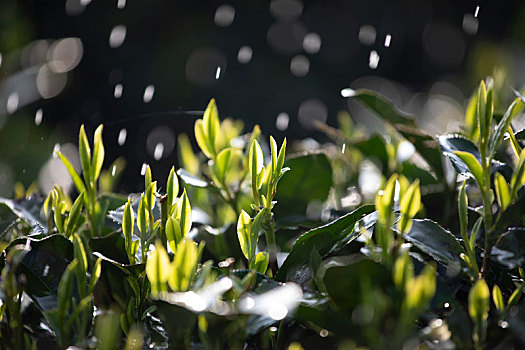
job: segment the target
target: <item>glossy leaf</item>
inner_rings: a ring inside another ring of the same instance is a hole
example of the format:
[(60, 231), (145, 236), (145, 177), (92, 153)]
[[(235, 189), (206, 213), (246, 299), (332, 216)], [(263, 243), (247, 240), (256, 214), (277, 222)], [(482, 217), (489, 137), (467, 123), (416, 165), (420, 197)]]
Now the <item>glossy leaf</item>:
[(504, 135), (507, 131), (513, 118), (516, 116), (516, 113), (512, 113), (517, 106), (518, 108), (524, 103), (517, 97), (508, 108), (504, 115), (502, 119), (498, 124), (495, 131), (490, 148), (489, 154), (489, 158), (493, 158), (498, 148), (503, 140)]
[(79, 135), (79, 151), (82, 167), (84, 178), (86, 181), (86, 183), (90, 183), (90, 179), (91, 157), (91, 151), (87, 137), (85, 132), (84, 125), (81, 125)]
[(192, 215), (190, 203), (185, 189), (182, 195), (177, 203), (177, 218), (179, 218), (182, 235), (184, 236), (190, 231), (192, 223)]
[[(58, 151), (56, 153), (61, 160), (65, 166), (68, 172), (72, 178), (74, 184), (76, 188), (79, 193), (86, 192), (86, 189), (84, 184), (82, 180), (72, 165), (69, 161), (63, 154)], [(84, 198), (86, 206), (88, 204), (87, 201), (88, 199), (86, 195)]]
[(212, 158), (212, 152), (208, 147), (207, 138), (204, 127), (204, 123), (203, 123), (202, 119), (198, 119), (195, 123), (194, 128), (194, 133), (197, 143), (199, 146), (201, 150), (208, 158)]
[(92, 158), (92, 163), (90, 168), (91, 174), (90, 172), (90, 177), (92, 181), (96, 181), (98, 178), (103, 164), (105, 153), (102, 137), (103, 125), (97, 126), (94, 136), (94, 140), (93, 145), (94, 143)]
[(504, 177), (498, 172), (496, 172), (494, 178), (495, 190), (498, 203), (500, 207), (503, 211), (508, 207), (511, 201), (510, 193), (510, 189)]
[(198, 262), (198, 252), (197, 245), (191, 240), (185, 239), (178, 245), (174, 259), (171, 265), (171, 271), (168, 280), (170, 286), (173, 291), (187, 291), (188, 289)]
[(212, 168), (215, 176), (219, 183), (225, 185), (226, 175), (231, 165), (230, 160), (232, 153), (232, 148), (227, 148), (221, 151), (220, 151), (216, 158)]
[(254, 139), (250, 148), (249, 155), (249, 171), (252, 185), (253, 195), (257, 198), (258, 189), (260, 188), (259, 183), (259, 175), (264, 167), (264, 160), (262, 150), (258, 142)]
[(268, 267), (269, 261), (269, 254), (266, 252), (259, 252), (255, 257), (250, 264), (250, 269), (262, 274), (264, 274), (266, 271)]
[(83, 202), (84, 192), (82, 192), (77, 198), (73, 204), (69, 213), (69, 215), (66, 226), (65, 231), (68, 236), (75, 232), (78, 227), (80, 215), (81, 215), (82, 206)]
[(473, 285), (469, 292), (468, 299), (468, 308), (470, 317), (476, 322), (480, 322), (487, 319), (490, 306), (489, 304), (490, 292), (488, 287), (484, 279), (479, 279)]
[(151, 292), (153, 297), (157, 297), (159, 293), (167, 291), (167, 281), (169, 277), (170, 273), (170, 263), (169, 256), (160, 242), (155, 245), (154, 251), (150, 253), (146, 263), (146, 273), (151, 285)]
[(215, 156), (217, 152), (215, 145), (220, 129), (220, 124), (217, 105), (216, 107), (215, 99), (211, 99), (205, 111), (203, 116), (204, 130), (206, 137), (205, 142), (206, 140), (207, 147), (213, 156)]
[(494, 285), (492, 292), (492, 296), (494, 304), (495, 304), (496, 308), (500, 313), (504, 311), (505, 307), (501, 290), (498, 285)]
[(468, 168), (470, 172), (474, 177), (480, 186), (482, 187), (484, 186), (483, 171), (481, 164), (478, 161), (475, 156), (470, 153), (462, 151), (454, 151), (454, 154), (460, 158), (464, 162)]
[(281, 281), (286, 281), (293, 280), (297, 271), (303, 266), (307, 264), (312, 250), (314, 246), (323, 258), (339, 243), (343, 241), (348, 242), (356, 238), (360, 234), (354, 230), (356, 223), (364, 216), (374, 211), (374, 206), (370, 205), (365, 205), (351, 212), (328, 224), (311, 230), (300, 236), (294, 244), (289, 254), (276, 275), (276, 280)]
[(122, 221), (122, 230), (125, 238), (126, 250), (129, 258), (131, 255), (131, 244), (133, 235), (134, 227), (134, 213), (132, 208), (130, 199), (128, 199), (124, 209)]
[(180, 223), (177, 219), (173, 217), (169, 217), (166, 223), (166, 234), (167, 240), (173, 252), (175, 252), (177, 248), (178, 244), (179, 244), (183, 237), (181, 232), (181, 228)]
[(148, 164), (146, 167), (145, 173), (144, 175), (145, 187), (145, 191), (151, 186), (152, 182), (152, 174), (150, 165)]
[(513, 172), (510, 184), (511, 191), (510, 195), (513, 200), (517, 195), (519, 188), (521, 188), (525, 182), (525, 149), (523, 149), (520, 154), (516, 167)]
[(178, 178), (175, 172), (175, 168), (173, 167), (172, 167), (169, 174), (167, 182), (167, 187), (166, 191), (167, 195), (167, 199), (168, 207), (171, 208), (174, 204), (175, 203), (175, 199), (178, 195), (179, 191), (179, 185)]

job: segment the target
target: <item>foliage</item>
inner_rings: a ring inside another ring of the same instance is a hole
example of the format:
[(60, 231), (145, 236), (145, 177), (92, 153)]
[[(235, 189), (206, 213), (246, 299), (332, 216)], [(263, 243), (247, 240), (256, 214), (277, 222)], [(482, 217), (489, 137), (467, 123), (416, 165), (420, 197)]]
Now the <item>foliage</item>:
[[(433, 138), (418, 127), (416, 119), (398, 110), (391, 102), (371, 91), (357, 90), (350, 96), (383, 119), (389, 135), (368, 135), (353, 124), (348, 114), (339, 113), (339, 128), (317, 125), (333, 140), (318, 151), (285, 155), (301, 148), (300, 142), (279, 145), (273, 137), (263, 138), (258, 126), (243, 134), (243, 123), (229, 119), (221, 121), (215, 101), (211, 100), (202, 117), (195, 122), (195, 139), (201, 152), (195, 153), (186, 135), (178, 136), (180, 170), (173, 167), (162, 185), (155, 181), (149, 165), (144, 174), (144, 192), (125, 196), (109, 192), (115, 182), (104, 169), (103, 126), (97, 127), (90, 145), (84, 125), (79, 128), (79, 152), (82, 168), (79, 174), (64, 155), (57, 153), (73, 180), (77, 193), (67, 193), (57, 185), (44, 199), (36, 195), (15, 200), (0, 198), (0, 226), (3, 251), (0, 261), (0, 348), (13, 349), (36, 347), (125, 349), (154, 348), (340, 348), (486, 348), (523, 342), (520, 328), (525, 314), (521, 298), (524, 282), (525, 249), (523, 240), (525, 156), (521, 143), (523, 132), (515, 132), (511, 123), (523, 108), (524, 98), (520, 94), (502, 114), (500, 105), (494, 108), (494, 86), (503, 86), (489, 78), (482, 82), (467, 107), (463, 132)], [(364, 165), (373, 164), (381, 173), (373, 193), (357, 185), (359, 176), (367, 176)], [(413, 157), (396, 157), (400, 146), (409, 143), (414, 147)], [(448, 159), (459, 176), (452, 183), (446, 180)]]

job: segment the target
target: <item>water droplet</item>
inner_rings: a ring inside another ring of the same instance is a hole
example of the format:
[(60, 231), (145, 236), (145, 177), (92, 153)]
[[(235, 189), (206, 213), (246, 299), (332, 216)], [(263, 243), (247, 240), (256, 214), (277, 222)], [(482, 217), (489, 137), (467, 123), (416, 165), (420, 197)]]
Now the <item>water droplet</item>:
[(221, 67), (219, 65), (216, 70), (215, 79), (218, 80), (220, 76), (221, 71)]
[(474, 17), (478, 18), (477, 17), (479, 13), (480, 6), (478, 6), (480, 5), (476, 6), (475, 13), (474, 12)]
[(116, 172), (116, 165), (113, 165), (112, 168), (111, 172), (111, 176), (115, 176)]
[(141, 168), (141, 176), (144, 176), (146, 172), (147, 166), (146, 162), (145, 164), (144, 162)]
[(117, 4), (117, 8), (120, 9), (124, 9), (126, 5), (126, 0), (118, 0)]
[(298, 55), (298, 56), (293, 57), (290, 64), (290, 70), (294, 76), (299, 77), (303, 77), (307, 75), (309, 71), (310, 64), (308, 58), (302, 55)]
[(350, 88), (345, 88), (340, 91), (342, 97), (350, 97), (355, 95), (355, 90), (354, 90)]
[(478, 31), (479, 26), (479, 22), (477, 18), (471, 14), (469, 13), (468, 13), (464, 15), (462, 25), (464, 32), (470, 35), (476, 35)]
[(116, 84), (114, 90), (114, 97), (118, 99), (121, 98), (123, 90), (123, 85), (121, 84)]
[(385, 38), (384, 46), (386, 47), (390, 47), (391, 41), (391, 35), (389, 34), (387, 34)]
[(48, 274), (49, 272), (49, 265), (45, 265), (44, 272), (43, 270), (43, 275), (45, 278)]
[(235, 14), (235, 10), (232, 6), (228, 5), (222, 5), (217, 8), (217, 9), (215, 13), (214, 22), (217, 25), (221, 27), (226, 27), (232, 24)]
[(288, 128), (289, 120), (289, 116), (288, 114), (283, 112), (278, 115), (276, 121), (276, 127), (279, 131), (283, 131), (287, 129)]
[(359, 31), (358, 38), (359, 38), (359, 42), (365, 45), (372, 45), (375, 43), (376, 37), (376, 29), (371, 25), (362, 25)]
[(307, 53), (312, 54), (318, 53), (320, 49), (321, 45), (321, 40), (320, 36), (316, 33), (309, 33), (304, 37), (303, 42), (303, 48)]
[(152, 85), (148, 85), (145, 89), (143, 97), (144, 103), (149, 103), (152, 99), (155, 91), (155, 87)]
[(111, 48), (116, 48), (120, 47), (123, 43), (126, 37), (126, 26), (122, 25), (116, 25), (112, 30), (110, 34), (109, 40), (109, 44)]
[(342, 146), (342, 154), (346, 153), (345, 152), (346, 146), (345, 142)]
[(50, 66), (46, 64), (41, 67), (37, 73), (36, 82), (37, 89), (40, 94), (44, 99), (48, 99), (56, 96), (65, 88), (67, 81), (67, 73), (59, 73), (55, 72), (48, 67)]
[(499, 321), (498, 323), (501, 328), (505, 329), (509, 327), (509, 325), (507, 321)]
[(118, 136), (118, 143), (120, 146), (124, 145), (124, 144), (126, 140), (127, 135), (127, 131), (124, 127), (124, 129), (121, 129)]
[(301, 126), (307, 130), (313, 130), (316, 128), (316, 124), (319, 123), (323, 124), (326, 122), (328, 115), (328, 110), (325, 104), (321, 101), (317, 99), (309, 99), (302, 102), (299, 108), (298, 115), (298, 119)]
[(273, 319), (277, 321), (277, 320), (281, 320), (285, 318), (288, 313), (288, 308), (282, 304), (278, 303), (271, 306), (270, 307), (268, 311), (268, 315)]
[(6, 109), (8, 114), (13, 114), (18, 109), (19, 105), (19, 94), (16, 92), (14, 92), (9, 95), (7, 100)]
[(58, 143), (57, 142), (54, 146), (52, 156), (53, 154), (53, 158), (57, 158), (58, 156), (57, 157), (57, 152), (61, 151), (60, 150), (60, 144)]
[(302, 1), (298, 0), (273, 0), (270, 4), (270, 13), (277, 19), (281, 21), (292, 21), (297, 19), (301, 16), (303, 9), (303, 5)]
[(320, 336), (324, 338), (328, 336), (329, 334), (328, 330), (324, 329), (322, 329), (319, 334)]
[(164, 149), (164, 145), (162, 143), (158, 143), (155, 147), (154, 152), (154, 159), (158, 161), (159, 160), (162, 158), (163, 153)]
[(42, 109), (38, 109), (35, 114), (35, 125), (38, 126), (41, 124), (43, 117), (43, 111)]
[(370, 52), (369, 61), (369, 66), (371, 69), (375, 69), (379, 66), (378, 65), (380, 58), (378, 54), (375, 50), (373, 50)]
[(248, 46), (242, 46), (239, 50), (237, 58), (238, 62), (242, 64), (245, 64), (250, 62), (252, 58), (253, 52), (252, 48)]
[(270, 332), (277, 332), (278, 330), (278, 328), (274, 326), (273, 326), (269, 328)]
[(70, 71), (76, 67), (82, 59), (83, 53), (83, 48), (82, 41), (78, 38), (64, 38), (53, 43), (50, 47), (47, 54), (50, 69), (57, 73), (64, 73)]

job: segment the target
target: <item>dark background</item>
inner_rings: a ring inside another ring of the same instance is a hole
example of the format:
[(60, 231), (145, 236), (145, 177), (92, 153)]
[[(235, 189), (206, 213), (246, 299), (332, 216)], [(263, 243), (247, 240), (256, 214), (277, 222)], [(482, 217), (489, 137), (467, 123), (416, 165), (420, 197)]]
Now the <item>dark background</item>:
[[(424, 109), (414, 103), (414, 96), (421, 94), (426, 97), (440, 81), (440, 94), (449, 95), (461, 107), (481, 78), (492, 73), (494, 66), (504, 66), (517, 86), (525, 80), (525, 70), (522, 53), (525, 42), (525, 2), (521, 1), (332, 1), (188, 1), (128, 0), (122, 10), (117, 7), (118, 1), (100, 0), (35, 1), (1, 0), (0, 5), (0, 51), (2, 58), (0, 69), (0, 195), (9, 196), (14, 182), (18, 180), (27, 185), (39, 177), (39, 169), (49, 158), (55, 143), (76, 142), (79, 125), (84, 123), (90, 135), (99, 123), (105, 123), (106, 166), (119, 155), (125, 155), (128, 165), (120, 190), (141, 191), (140, 169), (143, 163), (151, 163), (155, 178), (163, 179), (176, 161), (176, 146), (160, 160), (154, 160), (151, 144), (163, 141), (167, 152), (175, 141), (171, 136), (183, 131), (191, 135), (196, 117), (183, 111), (202, 111), (212, 97), (216, 98), (222, 118), (229, 116), (245, 120), (246, 131), (258, 122), (265, 134), (292, 138), (323, 137), (298, 121), (299, 106), (311, 98), (329, 124), (335, 125), (337, 111), (349, 108), (340, 91), (348, 86), (375, 88), (416, 115)], [(67, 73), (67, 84), (57, 97), (35, 100), (8, 114), (6, 106), (11, 87), (9, 78), (27, 69), (20, 61), (24, 49), (39, 39), (51, 41), (68, 37), (80, 38), (83, 49), (82, 59), (74, 69)], [(110, 33), (116, 25), (126, 25), (126, 37), (121, 47), (113, 48), (109, 45)], [(291, 60), (299, 55), (308, 60), (309, 68), (305, 76), (295, 76), (290, 70)], [(320, 52), (306, 53), (302, 39), (308, 33), (316, 33), (321, 39)], [(228, 25), (216, 18), (225, 4), (234, 9), (233, 21)], [(372, 25), (376, 33), (374, 42), (359, 39), (362, 25)], [(237, 60), (241, 46), (249, 46), (253, 52), (251, 60), (243, 64)], [(287, 130), (277, 130), (275, 121), (280, 112), (290, 116)], [(369, 56), (374, 49), (380, 57), (377, 69), (369, 68)], [(150, 103), (143, 101), (144, 90), (150, 84), (156, 89)], [(119, 130), (127, 129), (127, 141), (122, 147), (117, 144)], [(41, 108), (44, 122), (36, 127), (33, 116)], [(115, 84), (123, 85), (122, 97), (114, 98)], [(159, 127), (168, 131), (166, 136), (152, 135), (151, 131)], [(472, 19), (478, 5), (477, 28), (464, 19)], [(387, 34), (392, 36), (390, 47), (383, 45)], [(221, 66), (220, 78), (215, 80), (216, 66)]]

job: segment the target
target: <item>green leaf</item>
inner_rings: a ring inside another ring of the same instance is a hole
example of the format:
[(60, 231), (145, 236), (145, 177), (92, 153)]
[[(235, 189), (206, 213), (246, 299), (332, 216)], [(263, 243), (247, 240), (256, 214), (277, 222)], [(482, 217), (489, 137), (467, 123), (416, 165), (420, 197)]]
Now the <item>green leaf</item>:
[(332, 183), (332, 169), (327, 156), (322, 153), (290, 157), (284, 162), (284, 166), (291, 169), (289, 173), (280, 180), (275, 198), (277, 202), (275, 212), (278, 221), (286, 217), (299, 215), (304, 216), (309, 203), (313, 201), (324, 201), (328, 196)]
[(408, 317), (413, 318), (413, 314), (417, 314), (427, 309), (430, 301), (435, 294), (436, 286), (436, 269), (434, 264), (427, 264), (423, 269), (420, 275), (407, 281), (405, 292), (405, 298), (402, 305), (402, 309), (409, 312)]
[(198, 254), (197, 245), (192, 240), (186, 239), (179, 244), (176, 251), (174, 259), (171, 265), (171, 272), (168, 279), (168, 283), (173, 291), (187, 291), (189, 287), (198, 262)]
[[(84, 184), (82, 180), (72, 165), (69, 161), (63, 154), (58, 151), (56, 153), (61, 160), (65, 166), (68, 172), (72, 178), (74, 184), (76, 188), (79, 193), (86, 192), (86, 189)], [(85, 206), (89, 205), (87, 196), (84, 196)]]
[(492, 141), (490, 145), (489, 157), (491, 160), (494, 156), (498, 148), (503, 140), (504, 134), (507, 132), (511, 122), (517, 114), (513, 112), (516, 107), (523, 104), (520, 98), (516, 98), (509, 107), (505, 113), (502, 119), (498, 124), (495, 131)]
[(206, 134), (206, 141), (207, 147), (213, 156), (215, 156), (217, 152), (215, 145), (220, 129), (220, 123), (218, 113), (218, 109), (215, 102), (215, 99), (211, 99), (205, 111), (203, 116), (204, 130)]
[(470, 153), (462, 151), (454, 151), (454, 154), (460, 158), (467, 166), (471, 173), (474, 177), (482, 189), (484, 185), (483, 170), (481, 165), (478, 161), (475, 156)]
[(85, 249), (81, 239), (79, 235), (75, 233), (74, 235), (73, 233), (73, 238), (74, 256), (78, 263), (79, 268), (83, 273), (85, 275), (87, 271), (88, 265), (87, 257)]
[(414, 126), (415, 124), (413, 117), (412, 117), (398, 109), (392, 103), (384, 97), (372, 91), (364, 89), (357, 89), (359, 90), (354, 90), (350, 98), (355, 99), (364, 105), (388, 123), (395, 124), (400, 124)]
[(129, 258), (131, 258), (131, 244), (133, 235), (134, 225), (134, 215), (133, 210), (131, 207), (131, 202), (129, 198), (124, 208), (122, 223), (122, 229), (125, 239), (126, 250)]
[(500, 207), (503, 211), (508, 207), (511, 201), (510, 193), (510, 189), (504, 177), (497, 171), (494, 175), (494, 182), (496, 195), (498, 203)]
[(174, 167), (172, 167), (169, 174), (167, 182), (167, 198), (168, 208), (171, 208), (175, 202), (175, 198), (176, 198), (179, 192), (179, 184), (177, 175), (176, 175)]
[(523, 185), (525, 182), (525, 149), (523, 149), (520, 154), (516, 167), (513, 172), (510, 184), (511, 191), (510, 195), (512, 200), (517, 197), (518, 191)]
[(226, 175), (230, 168), (230, 160), (232, 153), (232, 148), (227, 148), (218, 153), (212, 168), (215, 177), (219, 183), (225, 186), (226, 184)]
[(468, 245), (468, 237), (467, 233), (468, 225), (468, 198), (466, 192), (466, 183), (464, 180), (458, 196), (458, 211), (460, 222), (460, 228), (461, 236), (464, 241), (464, 245)]
[(405, 239), (426, 254), (430, 255), (435, 260), (445, 266), (453, 266), (460, 263), (459, 255), (463, 252), (463, 250), (460, 244), (454, 236), (448, 231), (444, 229), (435, 222), (428, 219), (420, 220), (414, 218), (412, 227), (408, 234), (404, 235)]
[(95, 287), (101, 275), (101, 266), (102, 258), (99, 257), (95, 262), (91, 275), (91, 277), (88, 288), (88, 295), (92, 294)]
[(288, 139), (284, 138), (283, 142), (279, 151), (279, 152), (276, 163), (276, 175), (278, 175), (282, 173), (284, 163), (285, 159), (286, 148), (287, 140)]
[(148, 231), (148, 218), (147, 203), (144, 194), (141, 194), (141, 197), (138, 211), (137, 222), (138, 227), (140, 232), (142, 236), (145, 236)]
[(509, 309), (513, 306), (516, 305), (519, 300), (520, 299), (523, 292), (523, 287), (524, 289), (525, 284), (521, 283), (514, 291), (509, 298), (507, 306), (507, 309)]
[(59, 322), (59, 326), (62, 327), (64, 326), (66, 315), (69, 314), (69, 308), (72, 296), (73, 288), (73, 280), (75, 271), (78, 263), (77, 260), (73, 260), (67, 267), (62, 275), (57, 291), (57, 307)]
[(492, 293), (493, 301), (496, 307), (496, 308), (500, 313), (504, 311), (505, 307), (504, 300), (503, 302), (503, 297), (501, 291), (501, 289), (495, 284), (493, 287)]
[(190, 203), (185, 189), (182, 195), (177, 203), (177, 213), (176, 217), (180, 220), (180, 224), (182, 236), (184, 236), (190, 231), (192, 223), (192, 215)]
[(470, 99), (465, 113), (465, 124), (466, 134), (471, 140), (477, 141), (479, 137), (479, 123), (477, 117), (477, 93), (474, 93)]
[(99, 125), (96, 130), (94, 136), (94, 146), (92, 159), (92, 163), (90, 168), (91, 174), (90, 172), (90, 177), (92, 181), (96, 181), (98, 178), (103, 164), (105, 153), (102, 137), (103, 125)]
[(276, 177), (277, 169), (277, 145), (275, 140), (271, 135), (270, 137), (271, 159), (271, 174), (272, 178), (275, 178)]
[(180, 223), (177, 219), (173, 217), (169, 217), (166, 223), (166, 234), (167, 240), (173, 252), (175, 252), (177, 248), (178, 244), (179, 244), (183, 237), (181, 232), (181, 228)]
[(160, 242), (157, 242), (154, 251), (150, 253), (146, 263), (146, 273), (151, 285), (151, 290), (152, 296), (156, 298), (160, 292), (167, 292), (167, 281), (169, 277), (170, 273), (170, 263), (169, 256)]
[(152, 183), (152, 174), (151, 169), (149, 165), (147, 165), (146, 168), (144, 177), (145, 181), (145, 190), (149, 189)]
[(199, 172), (199, 161), (196, 156), (194, 152), (188, 137), (185, 133), (180, 133), (177, 138), (178, 144), (178, 151), (179, 159), (181, 167), (187, 170), (191, 174), (196, 176)]
[(250, 269), (262, 274), (266, 274), (265, 273), (268, 267), (269, 261), (269, 254), (266, 252), (259, 252), (251, 262), (250, 265)]
[(78, 229), (79, 220), (81, 213), (83, 201), (83, 196), (84, 198), (85, 194), (83, 191), (77, 198), (73, 204), (69, 213), (69, 215), (65, 230), (67, 236), (69, 236)]
[(314, 247), (323, 258), (339, 243), (351, 241), (359, 236), (359, 232), (354, 231), (357, 222), (364, 216), (374, 211), (374, 205), (365, 205), (353, 211), (326, 225), (311, 230), (300, 236), (294, 244), (289, 254), (277, 273), (276, 280), (281, 281), (288, 281), (292, 279), (298, 270), (308, 263), (311, 252)]
[(86, 183), (90, 183), (90, 179), (91, 157), (91, 151), (87, 137), (85, 131), (83, 123), (80, 128), (79, 137), (79, 151), (83, 172), (84, 178)]
[(198, 119), (195, 123), (194, 128), (194, 132), (197, 143), (199, 146), (201, 150), (207, 157), (211, 159), (212, 157), (212, 152), (208, 147), (207, 136), (204, 130), (204, 124), (202, 119)]
[(249, 169), (251, 181), (252, 190), (254, 198), (258, 201), (258, 189), (260, 188), (259, 183), (259, 176), (264, 168), (264, 160), (262, 150), (259, 144), (256, 139), (254, 139), (250, 148), (249, 155)]
[(468, 299), (468, 307), (470, 316), (474, 321), (478, 323), (487, 319), (490, 306), (489, 303), (490, 296), (490, 292), (488, 287), (484, 279), (478, 279), (475, 283), (469, 292)]
[(237, 234), (241, 249), (245, 257), (250, 261), (255, 251), (255, 244), (252, 248), (253, 241), (251, 236), (250, 238), (251, 228), (251, 219), (249, 215), (242, 209), (238, 219), (237, 226)]
[(393, 280), (395, 285), (398, 290), (402, 291), (406, 290), (406, 285), (408, 281), (412, 280), (414, 273), (414, 268), (410, 257), (408, 251), (403, 252), (396, 260), (394, 264), (393, 275)]
[(24, 275), (26, 282), (23, 291), (27, 294), (35, 301), (37, 306), (43, 311), (55, 308), (57, 304), (57, 292), (59, 283), (62, 275), (67, 266), (73, 259), (73, 245), (68, 239), (61, 235), (55, 234), (41, 239), (29, 238), (20, 238), (12, 241), (6, 249), (6, 254), (13, 246), (21, 244), (26, 245), (31, 249), (24, 256), (16, 271), (17, 276)]
[(478, 89), (477, 108), (477, 119), (479, 124), (480, 136), (480, 140), (487, 140), (490, 132), (490, 126), (487, 125), (486, 113), (487, 93), (485, 82), (482, 80)]

